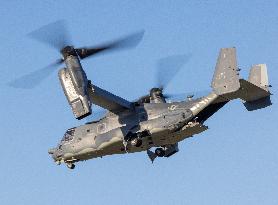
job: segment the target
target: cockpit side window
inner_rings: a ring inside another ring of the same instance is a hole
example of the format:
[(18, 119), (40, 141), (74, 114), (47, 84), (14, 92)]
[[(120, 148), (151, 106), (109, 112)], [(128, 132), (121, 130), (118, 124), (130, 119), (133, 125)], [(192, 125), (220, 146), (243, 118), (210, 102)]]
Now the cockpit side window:
[(62, 142), (68, 142), (72, 140), (73, 140), (74, 132), (75, 132), (75, 128), (70, 128), (72, 129), (68, 129), (64, 135), (62, 139)]

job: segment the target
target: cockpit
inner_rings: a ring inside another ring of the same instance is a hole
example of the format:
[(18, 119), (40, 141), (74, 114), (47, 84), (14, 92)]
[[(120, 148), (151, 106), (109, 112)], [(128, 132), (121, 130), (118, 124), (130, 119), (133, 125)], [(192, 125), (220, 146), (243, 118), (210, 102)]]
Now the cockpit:
[(75, 132), (75, 128), (71, 128), (67, 130), (63, 137), (61, 141), (61, 143), (64, 143), (69, 142), (73, 140), (73, 137)]

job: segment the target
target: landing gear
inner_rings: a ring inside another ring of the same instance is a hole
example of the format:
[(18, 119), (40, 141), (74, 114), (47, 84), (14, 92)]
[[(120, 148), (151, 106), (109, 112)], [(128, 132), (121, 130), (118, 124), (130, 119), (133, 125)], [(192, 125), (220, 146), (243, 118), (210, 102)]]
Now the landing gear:
[(133, 146), (140, 147), (142, 144), (142, 139), (141, 139), (138, 137), (131, 140), (131, 145)]
[(72, 163), (67, 163), (67, 167), (70, 169), (74, 169), (75, 167), (76, 166)]
[(173, 155), (174, 154), (179, 151), (178, 147), (178, 143), (176, 143), (174, 144), (166, 145), (155, 149), (155, 151), (153, 152), (149, 149), (147, 150), (147, 154), (151, 161), (153, 163), (156, 157), (169, 157)]
[(143, 140), (142, 142), (142, 138), (148, 135), (149, 134), (145, 131), (137, 133), (135, 133), (129, 132), (125, 138), (126, 143), (128, 141), (130, 141), (130, 144), (133, 146), (138, 147), (142, 146)]
[(159, 157), (164, 157), (165, 155), (165, 150), (162, 148), (158, 148), (155, 150), (155, 154)]

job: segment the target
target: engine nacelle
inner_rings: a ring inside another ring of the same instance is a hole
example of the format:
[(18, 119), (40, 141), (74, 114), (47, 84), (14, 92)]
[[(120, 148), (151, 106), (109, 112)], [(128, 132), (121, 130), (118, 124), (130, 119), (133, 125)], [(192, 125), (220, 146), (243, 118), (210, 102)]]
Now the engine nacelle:
[(59, 70), (59, 78), (65, 95), (70, 105), (74, 115), (79, 120), (91, 114), (91, 104), (90, 99), (87, 93), (87, 81), (86, 76), (83, 75), (79, 70), (75, 70), (76, 72), (70, 74), (71, 70), (64, 68)]

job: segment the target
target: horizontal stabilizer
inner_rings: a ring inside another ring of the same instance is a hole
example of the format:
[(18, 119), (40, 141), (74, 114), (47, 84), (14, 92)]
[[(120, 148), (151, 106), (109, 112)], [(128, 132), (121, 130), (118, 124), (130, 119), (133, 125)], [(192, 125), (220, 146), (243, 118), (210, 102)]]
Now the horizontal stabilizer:
[(270, 100), (270, 96), (269, 96), (262, 98), (258, 100), (250, 102), (245, 102), (244, 105), (248, 111), (251, 111), (264, 108), (269, 106), (272, 105), (271, 98)]
[(247, 102), (257, 101), (257, 100), (270, 96), (271, 94), (269, 91), (264, 88), (258, 86), (250, 82), (243, 79), (240, 79), (240, 85), (241, 89), (238, 91), (237, 96), (239, 98)]
[(267, 107), (268, 106), (272, 105), (270, 98), (271, 93), (269, 91), (269, 86), (268, 79), (267, 68), (265, 64), (257, 64), (259, 65), (254, 65), (250, 70), (248, 81), (241, 79), (240, 80), (240, 86), (241, 88), (239, 92), (239, 98), (240, 98), (245, 101), (244, 105), (248, 111), (251, 111)]

